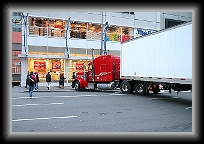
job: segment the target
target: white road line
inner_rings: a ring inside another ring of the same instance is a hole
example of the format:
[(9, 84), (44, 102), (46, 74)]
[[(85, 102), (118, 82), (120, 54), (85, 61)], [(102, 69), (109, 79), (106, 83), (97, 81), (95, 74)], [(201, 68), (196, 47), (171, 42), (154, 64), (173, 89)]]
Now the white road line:
[(46, 104), (29, 104), (15, 105), (12, 106), (18, 106), (20, 107), (21, 106), (30, 106), (43, 105), (56, 105), (65, 104), (63, 103), (48, 103)]
[(189, 92), (193, 92), (190, 90), (186, 91), (180, 91), (184, 93)]
[(150, 100), (163, 99), (170, 99), (179, 98), (177, 97), (172, 97), (170, 98), (150, 98)]
[(25, 121), (38, 120), (43, 120), (56, 119), (69, 118), (75, 118), (78, 116), (67, 116), (63, 117), (51, 117), (43, 118), (39, 118), (25, 119), (21, 119), (11, 120), (14, 122), (21, 121)]
[[(160, 90), (160, 93), (169, 93), (169, 90)], [(184, 93), (193, 92), (190, 90), (186, 91), (180, 91), (180, 93)], [(177, 93), (177, 91), (172, 90), (172, 93)]]
[[(100, 96), (110, 96), (111, 94), (107, 95), (85, 95), (71, 96), (45, 96), (37, 97), (33, 96), (33, 99), (42, 98), (61, 98), (59, 97), (63, 98), (67, 98), (71, 97), (69, 98), (74, 97), (87, 97)], [(27, 97), (17, 97), (11, 99), (29, 99), (28, 95)], [(31, 98), (31, 100), (32, 100), (32, 99)]]
[(184, 109), (192, 109), (192, 107), (187, 107)]
[[(56, 98), (62, 97), (66, 98), (67, 97), (83, 97), (81, 96), (45, 96), (37, 97), (33, 96), (33, 99), (42, 98), (54, 98), (58, 97)], [(12, 98), (15, 99), (29, 99), (29, 97), (15, 97), (17, 98)], [(32, 99), (31, 98), (31, 100), (32, 100)]]
[(109, 95), (126, 95), (124, 94), (119, 93), (116, 93), (112, 94)]

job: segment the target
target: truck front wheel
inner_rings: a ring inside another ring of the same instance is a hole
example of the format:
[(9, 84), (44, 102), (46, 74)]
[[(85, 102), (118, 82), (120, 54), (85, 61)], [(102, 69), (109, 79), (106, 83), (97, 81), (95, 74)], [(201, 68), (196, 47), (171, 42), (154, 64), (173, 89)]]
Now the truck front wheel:
[(144, 95), (145, 93), (145, 87), (144, 83), (137, 82), (134, 86), (134, 90), (136, 94), (140, 95)]
[(81, 82), (77, 81), (75, 83), (75, 90), (78, 91), (80, 90), (80, 83)]
[(129, 94), (131, 91), (131, 84), (127, 81), (123, 81), (120, 86), (120, 89), (123, 94)]

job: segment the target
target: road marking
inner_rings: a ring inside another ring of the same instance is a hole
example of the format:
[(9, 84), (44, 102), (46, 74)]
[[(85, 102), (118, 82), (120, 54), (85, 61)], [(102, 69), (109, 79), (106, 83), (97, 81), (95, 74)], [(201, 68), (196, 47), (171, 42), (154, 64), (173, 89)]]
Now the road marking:
[[(42, 98), (59, 98), (59, 97), (63, 98), (67, 98), (71, 97), (69, 98), (74, 97), (87, 97), (100, 96), (110, 96), (111, 94), (107, 95), (85, 95), (71, 96), (45, 96), (37, 97), (33, 96), (33, 99)], [(11, 99), (29, 99), (28, 95), (27, 97), (17, 97)], [(31, 98), (31, 100), (32, 100), (32, 99)]]
[(150, 98), (150, 100), (163, 99), (170, 99), (179, 98), (177, 97), (172, 97), (170, 98)]
[[(160, 93), (169, 93), (169, 90), (160, 90)], [(193, 91), (189, 90), (187, 91), (180, 91), (180, 93), (188, 93)], [(177, 93), (177, 91), (172, 90), (171, 93)], [(178, 93), (179, 93), (179, 92), (178, 91)]]
[(185, 92), (189, 93), (187, 92), (193, 92), (190, 90), (186, 91), (182, 91), (180, 92), (187, 93)]
[(126, 95), (124, 94), (119, 93), (116, 93), (112, 94), (109, 95)]
[(56, 119), (70, 118), (75, 118), (78, 116), (67, 116), (63, 117), (49, 117), (45, 118), (47, 117), (43, 118), (39, 118), (25, 119), (17, 119), (15, 120), (16, 119), (12, 120), (13, 122), (24, 121), (38, 120), (43, 120)]
[(29, 104), (15, 105), (12, 106), (30, 106), (43, 105), (56, 105), (65, 104), (63, 103), (49, 103), (45, 104)]
[(187, 107), (184, 109), (192, 109), (192, 107)]

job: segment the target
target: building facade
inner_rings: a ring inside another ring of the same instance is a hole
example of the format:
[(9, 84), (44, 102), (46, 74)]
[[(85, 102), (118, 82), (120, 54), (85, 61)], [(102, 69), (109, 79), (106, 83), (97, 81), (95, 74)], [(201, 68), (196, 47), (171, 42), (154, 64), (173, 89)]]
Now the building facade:
[(20, 54), (22, 49), (22, 41), (21, 24), (21, 12), (14, 12), (12, 16), (12, 74), (20, 74), (21, 72), (21, 58), (18, 57), (18, 54)]
[[(45, 76), (48, 71), (51, 72), (53, 82), (58, 82), (60, 73), (64, 73), (65, 77), (67, 77), (67, 82), (71, 82), (71, 76), (73, 72), (77, 72), (84, 69), (84, 65), (91, 61), (92, 57), (92, 53), (96, 57), (102, 54), (107, 53), (116, 55), (120, 55), (120, 43), (131, 39), (179, 24), (185, 22), (192, 21), (192, 12), (176, 12), (172, 13), (152, 12), (23, 12), (21, 15), (21, 26), (18, 28), (21, 34), (21, 49), (16, 59), (20, 59), (20, 64), (19, 64), (21, 75), (21, 86), (25, 86), (25, 80), (28, 71), (34, 71), (38, 72), (40, 78), (40, 82), (45, 82)], [(17, 43), (13, 43), (13, 53)]]

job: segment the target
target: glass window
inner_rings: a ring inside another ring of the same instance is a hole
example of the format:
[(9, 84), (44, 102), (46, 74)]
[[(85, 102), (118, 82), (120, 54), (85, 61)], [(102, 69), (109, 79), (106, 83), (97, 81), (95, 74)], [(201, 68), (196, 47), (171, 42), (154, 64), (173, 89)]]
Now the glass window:
[[(106, 37), (107, 37), (106, 39), (107, 41), (111, 41), (120, 42), (121, 40), (121, 36), (122, 38), (122, 40), (123, 42), (129, 40), (130, 38), (130, 33), (131, 29), (126, 27), (122, 27), (122, 30), (121, 27), (109, 25), (107, 30)], [(121, 35), (122, 33), (122, 37)]]
[(61, 20), (48, 19), (44, 18), (40, 18), (30, 17), (29, 20), (29, 33), (30, 35), (47, 36), (47, 32), (48, 32), (48, 36), (51, 37), (65, 37), (65, 21)]
[(167, 28), (180, 24), (184, 23), (184, 21), (178, 20), (169, 19), (165, 19), (165, 28)]
[(77, 38), (86, 39), (86, 29), (87, 25), (86, 27), (87, 24), (86, 23), (76, 22), (71, 22), (70, 27), (70, 38)]
[(134, 15), (134, 12), (120, 12), (124, 14), (129, 14)]
[(12, 30), (16, 32), (21, 32), (21, 12), (13, 12), (12, 21)]
[(50, 19), (48, 22), (48, 26), (49, 28), (48, 32), (48, 36), (57, 37), (65, 37), (65, 21), (63, 20), (54, 20)]
[(21, 16), (21, 13), (23, 12), (13, 12), (13, 16)]
[(38, 19), (35, 19), (34, 25), (40, 27), (42, 26), (42, 19), (36, 18)]
[(89, 22), (88, 27), (87, 39), (96, 40), (101, 40), (101, 24), (94, 24), (90, 23)]
[(36, 71), (38, 74), (39, 78), (41, 82), (45, 82), (46, 80), (46, 75), (48, 71), (49, 71), (52, 76), (52, 82), (58, 82), (59, 78), (59, 75), (62, 71), (64, 74), (64, 60), (62, 59), (51, 59), (35, 58), (28, 58), (28, 71)]

